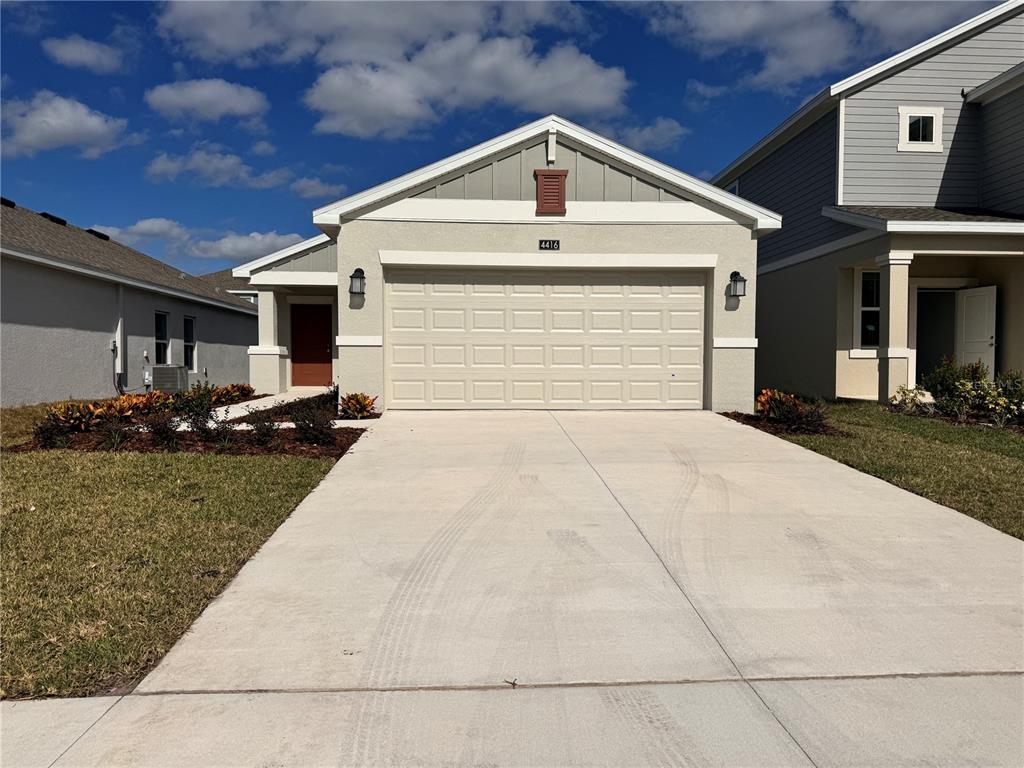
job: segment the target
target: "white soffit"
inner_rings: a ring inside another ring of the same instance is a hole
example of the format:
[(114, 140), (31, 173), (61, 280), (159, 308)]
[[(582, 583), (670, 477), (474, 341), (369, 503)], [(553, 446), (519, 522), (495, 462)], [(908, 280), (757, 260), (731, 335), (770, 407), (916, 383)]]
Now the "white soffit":
[(687, 201), (669, 202), (633, 202), (567, 201), (565, 216), (536, 216), (536, 201), (439, 199), (429, 198), (404, 198), (359, 216), (361, 220), (434, 221), (555, 224), (560, 223), (595, 224), (636, 223), (665, 224), (734, 224), (733, 220), (696, 203)]
[(473, 252), (395, 251), (383, 250), (378, 253), (383, 266), (517, 268), (546, 269), (680, 269), (693, 268), (710, 269), (717, 265), (717, 254), (645, 254), (623, 253), (575, 253), (553, 252), (530, 253)]
[(400, 177), (315, 210), (312, 221), (319, 226), (337, 226), (343, 218), (357, 218), (360, 210), (411, 190), (518, 145), (531, 138), (546, 137), (552, 130), (640, 172), (732, 212), (750, 221), (754, 230), (774, 230), (781, 227), (782, 219), (780, 215), (670, 167), (583, 128), (556, 115), (549, 116)]

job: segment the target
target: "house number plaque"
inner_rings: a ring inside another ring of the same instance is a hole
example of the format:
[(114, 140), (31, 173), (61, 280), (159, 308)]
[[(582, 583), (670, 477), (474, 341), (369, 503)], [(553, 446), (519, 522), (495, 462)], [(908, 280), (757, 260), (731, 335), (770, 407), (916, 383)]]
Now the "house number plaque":
[(545, 240), (539, 240), (539, 250), (544, 251), (555, 251), (560, 250), (560, 240), (554, 239), (549, 239)]

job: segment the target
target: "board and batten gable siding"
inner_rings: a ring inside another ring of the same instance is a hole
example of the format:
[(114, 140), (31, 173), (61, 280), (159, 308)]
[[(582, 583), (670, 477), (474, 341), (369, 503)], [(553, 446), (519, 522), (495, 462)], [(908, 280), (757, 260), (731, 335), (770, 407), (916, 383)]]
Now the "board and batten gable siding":
[(1019, 88), (987, 104), (982, 107), (982, 156), (981, 207), (1024, 216), (1024, 86)]
[(255, 270), (253, 274), (260, 272), (337, 272), (337, 245), (335, 241), (330, 241), (306, 252), (284, 261), (275, 263), (273, 265), (260, 270)]
[(836, 203), (837, 110), (834, 109), (739, 176), (739, 195), (745, 199), (782, 214), (784, 225), (781, 230), (758, 242), (758, 264), (769, 263), (859, 231), (855, 228), (821, 216), (822, 207)]
[[(964, 103), (960, 90), (968, 91), (1024, 61), (1024, 15), (1017, 15), (846, 98), (844, 125), (843, 203), (847, 205), (978, 207), (981, 130), (979, 106)], [(943, 107), (943, 152), (899, 152), (899, 106)]]
[[(413, 197), (422, 198), (484, 200), (535, 200), (534, 170), (548, 168), (546, 141), (540, 141), (487, 161), (469, 170), (418, 191)], [(556, 144), (556, 159), (551, 168), (567, 170), (566, 201), (678, 202), (683, 198), (669, 190), (639, 177), (628, 169), (559, 140)]]

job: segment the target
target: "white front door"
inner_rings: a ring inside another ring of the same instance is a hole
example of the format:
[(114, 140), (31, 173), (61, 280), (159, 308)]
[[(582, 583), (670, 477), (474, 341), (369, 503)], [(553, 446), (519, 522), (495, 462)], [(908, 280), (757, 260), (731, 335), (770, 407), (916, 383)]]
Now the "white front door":
[(957, 324), (955, 349), (957, 362), (961, 364), (968, 364), (980, 360), (987, 368), (991, 377), (995, 374), (996, 286), (987, 286), (957, 291), (956, 319)]

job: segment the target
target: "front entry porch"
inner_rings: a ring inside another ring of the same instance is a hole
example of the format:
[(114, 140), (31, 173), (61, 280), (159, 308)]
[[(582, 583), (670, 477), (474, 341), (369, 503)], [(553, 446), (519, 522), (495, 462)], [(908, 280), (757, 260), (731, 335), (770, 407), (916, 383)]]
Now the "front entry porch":
[(279, 286), (272, 289), (261, 289), (258, 294), (259, 312), (259, 344), (249, 349), (251, 383), (258, 391), (270, 394), (284, 393), (297, 388), (329, 386), (337, 380), (337, 349), (334, 342), (338, 332), (337, 291), (329, 295), (313, 289), (283, 288)]
[[(1024, 258), (1019, 239), (985, 244), (926, 241), (921, 237), (915, 248), (889, 250), (840, 269), (837, 333), (836, 397), (888, 400), (900, 386), (914, 387), (946, 357), (963, 364), (982, 362), (991, 376), (1001, 371), (1024, 368)], [(894, 237), (890, 244), (916, 245)]]

